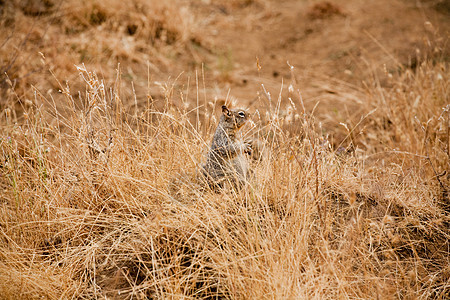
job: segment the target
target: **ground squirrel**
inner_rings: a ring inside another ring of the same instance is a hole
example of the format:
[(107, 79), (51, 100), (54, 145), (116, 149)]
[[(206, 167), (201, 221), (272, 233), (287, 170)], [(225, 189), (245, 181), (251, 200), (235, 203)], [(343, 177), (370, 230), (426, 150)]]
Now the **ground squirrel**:
[(241, 186), (246, 183), (248, 168), (248, 163), (245, 154), (251, 152), (251, 145), (240, 140), (237, 135), (239, 130), (245, 124), (249, 117), (249, 113), (242, 109), (229, 109), (224, 105), (222, 108), (222, 114), (218, 125), (212, 140), (211, 147), (206, 158), (206, 162), (203, 166), (203, 172), (208, 180), (210, 186), (222, 188), (225, 181), (229, 181), (235, 186)]

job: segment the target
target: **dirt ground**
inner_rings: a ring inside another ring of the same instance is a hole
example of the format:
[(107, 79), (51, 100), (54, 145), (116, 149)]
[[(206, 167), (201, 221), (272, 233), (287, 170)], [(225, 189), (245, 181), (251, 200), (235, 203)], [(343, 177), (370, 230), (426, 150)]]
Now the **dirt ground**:
[[(119, 68), (126, 106), (144, 108), (150, 100), (156, 107), (164, 107), (166, 93), (175, 93), (171, 104), (179, 108), (188, 105), (191, 111), (200, 106), (204, 112), (209, 103), (217, 107), (225, 102), (255, 110), (267, 105), (268, 97), (275, 104), (281, 94), (283, 101), (301, 96), (305, 107), (309, 111), (313, 110), (326, 129), (331, 131), (340, 122), (360, 117), (358, 92), (365, 88), (365, 82), (375, 79), (382, 85), (389, 85), (388, 74), (417, 66), (421, 58), (427, 57), (448, 60), (449, 9), (445, 1), (433, 1), (381, 0), (368, 2), (359, 0), (339, 1), (297, 1), (245, 0), (223, 1), (219, 0), (150, 2), (146, 8), (142, 1), (126, 3), (111, 1), (108, 5), (93, 1), (86, 4), (41, 0), (32, 2), (19, 0), (3, 5), (1, 22), (6, 26), (1, 36), (4, 41), (0, 50), (1, 87), (4, 94), (3, 107), (14, 107), (20, 119), (21, 106), (27, 101), (35, 102), (35, 88), (45, 97), (52, 97), (58, 106), (61, 89), (68, 87), (74, 98), (79, 100), (85, 87), (75, 66), (83, 66), (97, 74), (111, 88), (116, 82)], [(336, 111), (336, 119), (330, 120), (327, 116), (330, 111)], [(288, 89), (292, 82), (301, 89), (294, 91)]]
[(209, 84), (214, 86), (214, 81), (220, 86), (222, 93), (229, 93), (241, 101), (252, 102), (261, 90), (261, 83), (276, 96), (279, 92), (283, 81), (286, 87), (292, 79), (289, 65), (293, 66), (296, 79), (303, 88), (304, 100), (311, 108), (319, 100), (332, 100), (325, 105), (339, 106), (338, 97), (340, 87), (344, 86), (356, 89), (361, 87), (361, 81), (375, 74), (377, 66), (384, 68), (387, 72), (392, 72), (401, 67), (414, 67), (416, 56), (428, 53), (426, 37), (430, 39), (437, 39), (438, 31), (444, 36), (448, 35), (449, 23), (448, 15), (444, 12), (417, 6), (416, 1), (340, 1), (328, 2), (306, 1), (272, 1), (264, 5), (256, 3), (243, 7), (211, 6), (201, 14), (205, 20), (208, 13), (213, 17), (202, 27), (207, 33), (205, 39), (212, 49), (219, 49), (219, 57), (207, 57), (206, 70), (210, 64), (212, 70), (222, 70), (215, 76), (204, 76), (208, 78), (215, 78)]
[[(181, 46), (165, 45), (150, 53), (138, 48), (140, 43), (149, 43), (139, 36), (132, 35), (132, 30), (140, 25), (128, 24), (128, 31), (112, 32), (118, 53), (94, 52), (97, 40), (108, 35), (102, 24), (93, 27), (89, 30), (72, 33), (65, 29), (48, 14), (36, 20), (40, 7), (36, 4), (36, 15), (29, 11), (33, 9), (28, 2), (22, 5), (22, 32), (28, 35), (27, 45), (18, 45), (24, 58), (16, 76), (36, 86), (39, 76), (47, 72), (45, 67), (35, 70), (35, 66), (42, 58), (39, 52), (45, 54), (47, 67), (52, 67), (60, 80), (77, 81), (73, 77), (74, 65), (86, 64), (106, 79), (113, 79), (119, 62), (125, 79), (134, 82), (139, 100), (145, 102), (149, 84), (148, 79), (159, 82), (177, 78), (179, 83), (195, 82), (195, 72), (203, 82), (199, 85), (207, 89), (207, 97), (224, 98), (228, 95), (247, 105), (251, 104), (261, 90), (261, 84), (274, 95), (278, 94), (282, 81), (286, 86), (293, 77), (289, 65), (293, 66), (296, 77), (302, 87), (306, 102), (313, 105), (327, 94), (336, 95), (338, 88), (330, 82), (337, 81), (341, 85), (361, 86), (361, 81), (374, 74), (374, 62), (390, 73), (402, 66), (414, 66), (418, 55), (433, 55), (433, 49), (428, 49), (431, 41), (436, 46), (436, 40), (441, 40), (441, 48), (448, 48), (447, 39), (450, 26), (448, 5), (443, 1), (433, 1), (381, 0), (368, 2), (359, 0), (341, 1), (271, 1), (265, 0), (227, 1), (204, 0), (179, 2), (188, 12), (180, 18), (192, 17), (190, 38)], [(20, 29), (17, 21), (14, 29), (8, 28), (5, 32), (17, 33)], [(159, 87), (152, 87), (152, 93), (157, 98)], [(3, 60), (3, 70), (8, 64), (8, 54)], [(51, 11), (57, 13), (58, 4), (54, 4)], [(46, 1), (37, 1), (45, 8)], [(83, 44), (83, 50), (77, 49), (79, 44)], [(12, 13), (4, 9), (4, 15)], [(50, 88), (57, 89), (54, 82)], [(45, 89), (40, 83), (37, 88)], [(10, 79), (15, 80), (12, 72)]]

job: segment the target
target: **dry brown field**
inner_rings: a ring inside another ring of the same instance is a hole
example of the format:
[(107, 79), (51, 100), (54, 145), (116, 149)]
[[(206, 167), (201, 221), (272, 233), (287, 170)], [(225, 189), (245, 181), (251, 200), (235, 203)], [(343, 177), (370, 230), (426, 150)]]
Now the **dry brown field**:
[[(449, 63), (450, 3), (444, 0), (296, 0), (103, 0), (0, 0), (0, 299), (450, 299), (450, 80)], [(224, 104), (249, 110), (252, 119), (241, 131), (243, 138), (257, 140), (261, 150), (250, 163), (252, 171), (244, 188), (213, 191), (198, 177)]]

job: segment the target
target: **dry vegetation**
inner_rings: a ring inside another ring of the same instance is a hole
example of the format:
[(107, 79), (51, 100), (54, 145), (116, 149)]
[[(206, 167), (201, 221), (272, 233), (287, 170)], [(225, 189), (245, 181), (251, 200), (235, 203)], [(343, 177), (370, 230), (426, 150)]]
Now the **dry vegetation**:
[[(373, 60), (363, 59), (361, 77), (347, 81), (316, 73), (314, 90), (305, 90), (302, 72), (293, 66), (285, 80), (277, 79), (279, 95), (272, 93), (263, 73), (258, 85), (247, 84), (246, 89), (257, 89), (256, 99), (239, 104), (251, 106), (252, 122), (242, 129), (244, 137), (258, 139), (264, 149), (262, 159), (252, 162), (253, 172), (245, 189), (215, 192), (203, 186), (197, 175), (198, 165), (202, 162), (217, 122), (217, 107), (242, 74), (231, 70), (219, 70), (219, 76), (207, 68), (220, 67), (221, 53), (215, 51), (208, 37), (201, 34), (201, 21), (192, 12), (218, 6), (221, 11), (248, 10), (266, 11), (276, 4), (264, 0), (201, 1), (36, 1), (14, 0), (2, 5), (0, 43), (1, 94), (0, 118), (0, 299), (70, 299), (165, 299), (448, 299), (450, 295), (450, 135), (449, 72), (446, 30), (426, 22), (425, 45), (414, 55), (414, 63), (405, 64), (402, 57), (381, 65)], [(322, 21), (322, 10), (331, 7), (333, 18), (345, 18), (349, 10), (323, 2), (304, 13)], [(208, 75), (228, 82), (224, 89), (210, 84)], [(170, 79), (156, 82), (151, 78), (157, 71)], [(199, 72), (179, 75), (178, 71), (195, 66)], [(203, 54), (211, 63), (211, 55), (218, 55), (209, 66), (202, 67)], [(382, 55), (392, 57), (396, 55), (383, 47)]]

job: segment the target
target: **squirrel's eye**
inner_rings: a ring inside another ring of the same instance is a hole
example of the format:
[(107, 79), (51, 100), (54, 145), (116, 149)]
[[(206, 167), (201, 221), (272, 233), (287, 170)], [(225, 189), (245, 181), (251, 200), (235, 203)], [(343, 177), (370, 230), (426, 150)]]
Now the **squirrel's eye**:
[(246, 117), (245, 116), (245, 112), (241, 111), (237, 114), (242, 118)]

